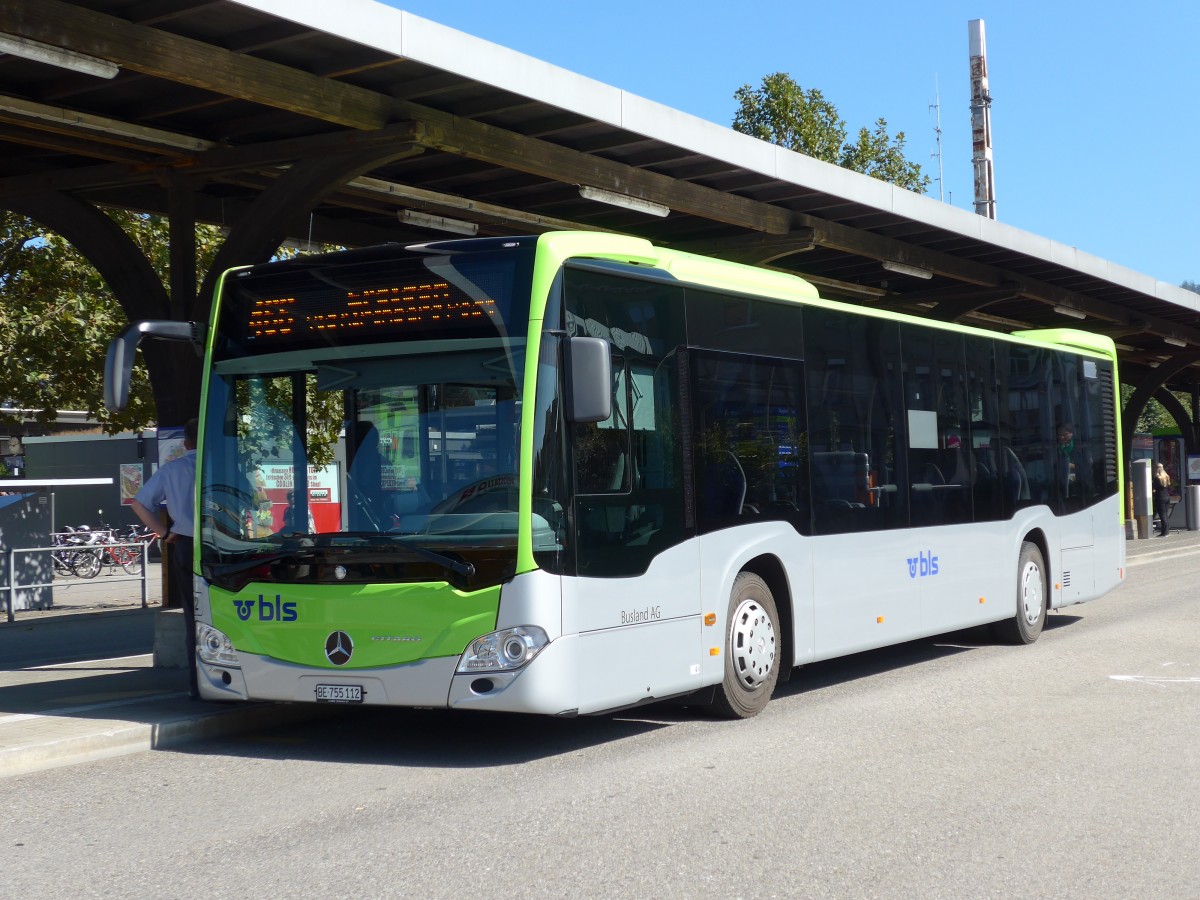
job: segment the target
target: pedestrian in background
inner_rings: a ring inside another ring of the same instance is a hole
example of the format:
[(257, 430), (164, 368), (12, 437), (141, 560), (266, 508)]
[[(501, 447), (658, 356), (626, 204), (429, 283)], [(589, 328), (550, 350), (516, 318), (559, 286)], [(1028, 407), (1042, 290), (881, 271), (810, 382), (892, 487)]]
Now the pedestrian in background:
[(1158, 462), (1153, 477), (1153, 508), (1154, 516), (1161, 522), (1161, 528), (1159, 536), (1168, 536), (1170, 532), (1168, 521), (1171, 507), (1170, 494), (1171, 479), (1162, 462)]
[(191, 419), (184, 427), (184, 454), (159, 467), (133, 499), (132, 508), (137, 517), (163, 541), (164, 553), (169, 553), (168, 589), (173, 605), (183, 609), (190, 698), (199, 699), (195, 652), (195, 624), (192, 565), (194, 540), (194, 507), (196, 472), (197, 419)]

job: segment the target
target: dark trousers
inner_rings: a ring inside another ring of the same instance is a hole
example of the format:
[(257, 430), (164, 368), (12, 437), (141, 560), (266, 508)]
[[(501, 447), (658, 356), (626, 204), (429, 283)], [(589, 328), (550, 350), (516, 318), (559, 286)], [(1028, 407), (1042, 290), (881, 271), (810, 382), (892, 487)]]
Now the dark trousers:
[(175, 606), (182, 609), (184, 614), (185, 644), (189, 683), (189, 692), (193, 697), (198, 694), (196, 659), (195, 612), (192, 576), (193, 541), (191, 537), (176, 535), (169, 545), (171, 556), (168, 576), (169, 582), (168, 586)]
[(1171, 507), (1169, 494), (1156, 492), (1153, 498), (1153, 508), (1154, 514), (1161, 524), (1160, 534), (1164, 535), (1169, 534), (1169, 526), (1168, 522)]

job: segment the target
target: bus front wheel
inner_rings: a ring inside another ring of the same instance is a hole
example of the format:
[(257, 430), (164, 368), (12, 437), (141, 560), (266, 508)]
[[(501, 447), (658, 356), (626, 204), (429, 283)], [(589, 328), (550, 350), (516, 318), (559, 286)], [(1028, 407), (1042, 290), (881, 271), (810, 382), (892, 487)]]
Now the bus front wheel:
[(1012, 644), (1030, 644), (1037, 640), (1043, 629), (1046, 620), (1048, 596), (1046, 568), (1042, 554), (1037, 545), (1030, 542), (1023, 542), (1017, 567), (1016, 614), (1012, 619), (993, 625), (993, 631), (999, 639)]
[(767, 704), (775, 688), (779, 670), (779, 617), (771, 591), (763, 579), (752, 572), (742, 572), (735, 578), (729, 601), (725, 650), (724, 678), (713, 699), (713, 712), (727, 718), (748, 718), (758, 714)]

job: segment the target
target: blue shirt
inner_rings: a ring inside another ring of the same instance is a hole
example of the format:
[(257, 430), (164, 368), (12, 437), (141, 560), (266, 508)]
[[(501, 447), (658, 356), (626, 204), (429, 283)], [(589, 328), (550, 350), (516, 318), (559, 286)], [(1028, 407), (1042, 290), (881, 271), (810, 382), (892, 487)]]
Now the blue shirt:
[(194, 505), (196, 474), (196, 451), (192, 449), (160, 467), (143, 486), (134, 499), (152, 512), (165, 505), (172, 522), (171, 532), (187, 537), (194, 537)]

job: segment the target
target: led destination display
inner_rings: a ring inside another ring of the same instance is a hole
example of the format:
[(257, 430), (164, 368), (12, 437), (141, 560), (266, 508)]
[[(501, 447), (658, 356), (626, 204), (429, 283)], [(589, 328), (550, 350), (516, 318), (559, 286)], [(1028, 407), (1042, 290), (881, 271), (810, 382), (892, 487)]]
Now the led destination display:
[(495, 301), (489, 297), (475, 300), (446, 282), (428, 282), (361, 291), (329, 292), (301, 297), (292, 296), (255, 299), (248, 304), (245, 334), (250, 340), (302, 338), (328, 333), (385, 330), (390, 334), (408, 328), (452, 328), (457, 324), (475, 324), (486, 317), (496, 316), (498, 312)]
[(343, 253), (295, 258), (230, 272), (222, 287), (219, 358), (304, 348), (447, 339), (493, 339), (526, 332), (533, 247), (522, 239), (502, 242), (486, 239), (469, 243), (471, 252), (442, 255), (430, 253), (431, 245), (419, 253), (398, 245), (382, 245)]

